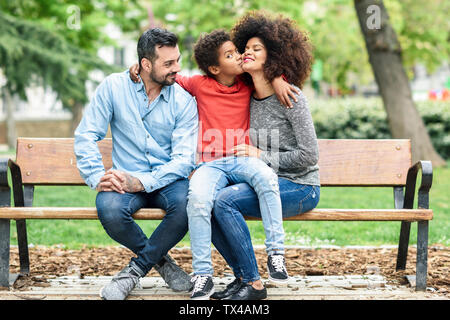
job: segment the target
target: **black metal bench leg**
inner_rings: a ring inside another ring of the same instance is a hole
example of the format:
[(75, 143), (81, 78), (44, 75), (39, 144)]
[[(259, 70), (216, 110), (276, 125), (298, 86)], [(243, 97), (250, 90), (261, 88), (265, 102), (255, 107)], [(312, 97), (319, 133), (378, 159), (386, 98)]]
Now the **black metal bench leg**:
[(10, 219), (0, 219), (0, 287), (5, 287), (9, 288), (9, 268), (10, 246)]
[(409, 243), (410, 233), (411, 222), (402, 221), (401, 224), (399, 243), (397, 256), (396, 271), (400, 270), (404, 270), (406, 269), (406, 265), (408, 252), (408, 247)]
[[(405, 270), (406, 266), (408, 250), (409, 241), (410, 233), (410, 228), (411, 222), (402, 221), (401, 224), (400, 234), (399, 241), (396, 266), (396, 271), (401, 270)], [(394, 204), (396, 209), (401, 209), (404, 205), (404, 187), (394, 187)]]
[(417, 251), (416, 274), (416, 291), (425, 291), (427, 283), (427, 268), (428, 246), (428, 221), (418, 221), (417, 245)]
[[(18, 244), (20, 264), (20, 275), (29, 275), (30, 271), (29, 251), (28, 248), (27, 234), (26, 219), (21, 219), (16, 221), (17, 232), (18, 238)], [(26, 207), (31, 207), (33, 203), (34, 186), (27, 185), (23, 187), (23, 205)]]
[(16, 224), (18, 241), (18, 246), (20, 266), (20, 274), (23, 275), (29, 275), (30, 271), (29, 255), (28, 248), (27, 234), (26, 225), (26, 220), (24, 219), (19, 219), (21, 220), (16, 220)]

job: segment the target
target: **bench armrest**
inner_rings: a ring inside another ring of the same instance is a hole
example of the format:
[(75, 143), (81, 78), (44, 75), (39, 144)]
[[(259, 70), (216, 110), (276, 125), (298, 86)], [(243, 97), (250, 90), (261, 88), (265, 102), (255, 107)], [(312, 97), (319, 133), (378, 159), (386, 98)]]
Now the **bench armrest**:
[(1, 207), (10, 206), (11, 203), (10, 188), (8, 181), (8, 160), (10, 159), (5, 158), (1, 158), (0, 161), (0, 205)]
[(15, 207), (24, 207), (24, 195), (22, 179), (21, 170), (19, 165), (14, 161), (10, 159), (9, 158), (8, 165), (10, 169), (12, 181), (13, 193), (14, 199), (14, 203)]
[(408, 170), (406, 183), (404, 203), (403, 208), (406, 209), (412, 209), (414, 204), (415, 190), (417, 177), (419, 170), (422, 172), (421, 180), (421, 184), (418, 191), (418, 208), (422, 208), (429, 209), (429, 191), (432, 185), (432, 180), (433, 174), (432, 165), (431, 161), (427, 161), (421, 160), (415, 164)]

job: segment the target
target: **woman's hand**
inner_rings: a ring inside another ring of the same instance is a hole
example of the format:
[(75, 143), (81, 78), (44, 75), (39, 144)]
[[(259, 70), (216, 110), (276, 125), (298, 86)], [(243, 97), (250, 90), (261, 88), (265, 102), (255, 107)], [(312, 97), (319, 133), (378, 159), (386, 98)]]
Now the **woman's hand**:
[(135, 82), (135, 83), (140, 82), (139, 73), (140, 70), (139, 65), (140, 64), (136, 63), (129, 68), (129, 72), (131, 80)]
[(298, 102), (297, 98), (294, 93), (298, 95), (300, 94), (296, 88), (287, 82), (281, 77), (277, 77), (272, 81), (272, 85), (276, 95), (281, 104), (288, 108), (292, 108), (293, 107), (292, 103), (290, 99), (291, 98), (296, 102)]
[(260, 156), (261, 150), (253, 146), (245, 144), (241, 144), (232, 148), (233, 153), (237, 156), (250, 157), (254, 157), (259, 158)]

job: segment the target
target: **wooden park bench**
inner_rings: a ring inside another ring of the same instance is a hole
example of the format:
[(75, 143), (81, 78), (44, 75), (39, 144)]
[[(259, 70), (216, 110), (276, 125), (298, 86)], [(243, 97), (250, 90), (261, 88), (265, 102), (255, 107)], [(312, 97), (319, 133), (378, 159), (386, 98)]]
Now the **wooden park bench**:
[[(347, 209), (343, 208), (327, 209), (317, 208), (309, 212), (286, 219), (300, 221), (401, 221), (396, 269), (405, 271), (411, 222), (418, 222), (417, 243), (416, 290), (426, 290), (427, 276), (428, 224), (434, 214), (429, 208), (429, 192), (432, 182), (432, 167), (430, 161), (419, 161), (411, 167), (411, 145), (409, 140), (319, 140), (320, 158), (319, 162), (321, 187), (393, 187), (393, 209)], [(39, 185), (65, 186), (76, 185), (87, 187), (80, 176), (76, 166), (76, 158), (73, 151), (74, 138), (18, 138), (16, 160), (4, 159), (0, 160), (0, 287), (8, 287), (16, 278), (9, 273), (10, 237), (10, 219), (16, 220), (20, 268), (20, 274), (30, 274), (26, 226), (26, 219), (97, 219), (96, 207), (32, 207), (34, 186)], [(140, 210), (134, 214), (134, 219), (159, 220), (166, 214), (162, 209), (150, 208)], [(105, 139), (98, 143), (103, 159), (104, 164), (107, 169), (112, 166), (111, 153), (112, 148), (111, 139)], [(417, 176), (421, 170), (421, 184), (418, 190), (418, 207), (413, 209)], [(7, 177), (8, 167), (11, 174), (14, 206), (11, 206), (11, 192)]]

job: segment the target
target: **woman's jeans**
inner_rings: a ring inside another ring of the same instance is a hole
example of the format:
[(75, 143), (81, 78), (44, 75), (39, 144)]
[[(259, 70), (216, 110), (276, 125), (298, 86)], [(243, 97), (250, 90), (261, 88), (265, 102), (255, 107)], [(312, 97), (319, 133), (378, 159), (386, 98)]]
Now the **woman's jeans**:
[[(145, 275), (156, 264), (162, 259), (162, 257), (184, 237), (188, 230), (188, 223), (186, 210), (188, 187), (189, 183), (187, 179), (183, 179), (174, 182), (165, 187), (150, 193), (143, 192), (122, 194), (115, 192), (98, 192), (96, 200), (96, 205), (99, 218), (106, 232), (111, 238), (132, 251), (138, 256), (131, 259), (141, 270)], [(141, 208), (160, 208), (166, 211), (166, 214), (149, 239), (144, 233), (131, 216)]]
[[(233, 270), (236, 277), (242, 277), (244, 282), (256, 281), (260, 278), (256, 259), (248, 227), (243, 216), (248, 216), (261, 218), (258, 198), (254, 190), (246, 183), (237, 184), (229, 186), (220, 190), (216, 197), (213, 212), (214, 217), (213, 221), (222, 232), (217, 233), (222, 234), (228, 246), (226, 249), (225, 255), (221, 252), (227, 262)], [(317, 206), (320, 196), (320, 186), (315, 186), (298, 184), (283, 178), (278, 178), (282, 207), (282, 213), (284, 218), (289, 217), (312, 210)], [(232, 255), (231, 260), (226, 258)]]
[(278, 178), (275, 172), (262, 161), (254, 157), (226, 157), (212, 161), (200, 164), (190, 180), (187, 208), (194, 274), (213, 274), (211, 255), (211, 215), (216, 197), (219, 191), (227, 186), (244, 182), (253, 188), (259, 214), (262, 219), (266, 237), (265, 243), (269, 254), (276, 250), (280, 253), (284, 253), (284, 235), (280, 195), (278, 184)]

